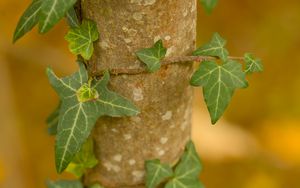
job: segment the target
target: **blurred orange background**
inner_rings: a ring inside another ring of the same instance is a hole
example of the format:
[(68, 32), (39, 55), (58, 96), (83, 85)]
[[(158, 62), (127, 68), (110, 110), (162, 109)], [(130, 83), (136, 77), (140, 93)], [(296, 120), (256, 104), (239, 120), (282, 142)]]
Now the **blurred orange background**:
[[(250, 85), (249, 89), (237, 91), (232, 102), (223, 119), (215, 126), (211, 126), (209, 118), (200, 91), (196, 91), (193, 124), (193, 137), (204, 165), (204, 169), (201, 178), (207, 188), (300, 188), (300, 58), (299, 54), (300, 46), (300, 0), (225, 0), (221, 0), (211, 16), (206, 15), (199, 6), (198, 29), (198, 43), (203, 44), (209, 40), (213, 32), (218, 32), (228, 40), (228, 48), (232, 55), (242, 56), (244, 52), (252, 52), (263, 60), (266, 70), (261, 74), (252, 75), (249, 79)], [(63, 38), (67, 31), (66, 23), (62, 22), (45, 36), (38, 35), (36, 30), (20, 40), (17, 44), (12, 45), (12, 36), (19, 17), (31, 0), (0, 0), (0, 156), (0, 188), (44, 188), (46, 179), (69, 178), (69, 175), (58, 176), (55, 171), (54, 160), (54, 139), (47, 135), (45, 120), (48, 115), (56, 106), (58, 102), (58, 98), (48, 83), (45, 73), (45, 68), (50, 65), (60, 74), (71, 74), (76, 68), (73, 55), (68, 51), (66, 42)]]

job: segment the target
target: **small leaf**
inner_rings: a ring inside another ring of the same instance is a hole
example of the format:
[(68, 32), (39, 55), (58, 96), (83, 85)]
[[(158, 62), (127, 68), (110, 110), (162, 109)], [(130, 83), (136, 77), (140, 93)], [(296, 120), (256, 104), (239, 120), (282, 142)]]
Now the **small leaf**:
[(105, 188), (99, 184), (94, 184), (90, 186), (88, 187), (90, 188)]
[(45, 33), (47, 32), (64, 17), (69, 9), (75, 4), (77, 0), (43, 0), (40, 18), (39, 27), (39, 32), (41, 33)]
[[(95, 80), (92, 82), (88, 81), (88, 75), (86, 70), (84, 64), (79, 62), (80, 67), (79, 71), (70, 76), (61, 79), (56, 76), (51, 69), (46, 70), (51, 84), (58, 94), (62, 102), (59, 118), (56, 141), (56, 167), (59, 174), (67, 167), (88, 137), (98, 118), (105, 115), (113, 117), (130, 116), (136, 115), (140, 112), (131, 102), (117, 94), (108, 90), (107, 85), (109, 81), (109, 74), (107, 71), (101, 80)], [(88, 100), (81, 100), (78, 98), (78, 94), (84, 84), (88, 84), (91, 91), (96, 90), (98, 94), (96, 95), (89, 95), (95, 97)]]
[(219, 57), (221, 60), (226, 61), (227, 61), (229, 52), (223, 47), (226, 45), (226, 40), (223, 39), (218, 33), (214, 33), (214, 34), (210, 42), (197, 49), (194, 53), (193, 51), (193, 55), (198, 56), (203, 55)]
[(58, 181), (47, 181), (47, 187), (50, 188), (84, 188), (81, 182), (77, 180), (60, 180)]
[(146, 169), (147, 173), (146, 182), (146, 187), (149, 188), (155, 188), (160, 184), (169, 178), (173, 176), (173, 172), (171, 167), (167, 164), (161, 164), (159, 160), (155, 159), (157, 160), (154, 160), (146, 161)]
[(66, 14), (67, 21), (68, 23), (71, 28), (78, 27), (80, 26), (79, 20), (78, 20), (76, 12), (74, 8), (75, 7), (71, 7)]
[(207, 13), (210, 14), (212, 11), (216, 6), (218, 2), (218, 0), (200, 0), (200, 2), (204, 7)]
[(136, 52), (136, 54), (141, 61), (147, 65), (147, 68), (149, 72), (154, 72), (160, 69), (161, 64), (160, 63), (161, 60), (165, 57), (167, 50), (167, 49), (163, 47), (163, 43), (162, 40), (160, 40), (156, 42), (153, 47), (149, 48), (142, 49)]
[(23, 36), (28, 32), (38, 23), (39, 19), (40, 9), (41, 11), (42, 0), (34, 0), (25, 11), (21, 17), (16, 28), (14, 33), (13, 42), (15, 42)]
[(190, 141), (186, 144), (186, 148), (184, 153), (180, 160), (179, 164), (176, 166), (175, 171), (175, 176), (166, 184), (165, 188), (179, 188), (177, 187), (186, 188), (205, 188), (199, 180), (199, 175), (202, 169), (201, 163), (198, 155), (195, 148), (194, 144)]
[(69, 43), (69, 48), (72, 53), (76, 55), (81, 55), (84, 59), (88, 60), (90, 59), (92, 55), (94, 50), (93, 43), (94, 41), (98, 40), (99, 36), (96, 23), (92, 21), (88, 20), (83, 20), (82, 26), (81, 24), (80, 27), (78, 27), (72, 28), (65, 37), (65, 38)]
[(198, 69), (194, 74), (191, 79), (191, 85), (196, 86), (203, 86), (203, 90), (205, 101), (207, 105), (212, 120), (212, 124), (215, 124), (223, 114), (229, 104), (235, 89), (238, 88), (244, 88), (248, 86), (245, 76), (246, 76), (242, 69), (242, 66), (237, 62), (233, 61), (229, 61), (222, 65), (219, 65), (215, 62), (210, 61), (206, 61), (201, 63)]
[(246, 68), (245, 72), (248, 74), (254, 73), (257, 72), (262, 72), (264, 68), (263, 69), (263, 65), (260, 59), (255, 58), (252, 54), (248, 53), (247, 52), (244, 56), (244, 60), (246, 63)]
[(59, 113), (61, 106), (61, 100), (59, 104), (57, 107), (49, 116), (46, 121), (48, 126), (48, 133), (51, 135), (55, 135), (57, 134), (57, 130), (59, 117)]
[(66, 171), (71, 173), (78, 177), (79, 179), (86, 171), (86, 169), (88, 169), (92, 168), (98, 164), (98, 160), (96, 158), (94, 154), (93, 145), (93, 140), (90, 138), (89, 138), (76, 155), (68, 166), (66, 170)]

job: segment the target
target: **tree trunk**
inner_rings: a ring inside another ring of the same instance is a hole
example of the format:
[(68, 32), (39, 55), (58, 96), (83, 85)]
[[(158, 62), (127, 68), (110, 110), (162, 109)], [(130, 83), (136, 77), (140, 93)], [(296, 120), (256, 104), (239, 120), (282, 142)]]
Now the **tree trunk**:
[[(156, 73), (144, 73), (133, 75), (124, 74), (113, 76), (110, 83), (110, 88), (134, 102), (141, 111), (138, 116), (125, 118), (112, 118), (106, 117), (99, 119), (93, 133), (96, 155), (99, 160), (99, 164), (85, 175), (84, 181), (87, 185), (98, 181), (107, 188), (131, 188), (144, 187), (145, 178), (144, 161), (157, 158), (169, 164), (175, 164), (183, 152), (186, 142), (190, 139), (192, 90), (189, 84), (193, 64), (175, 64), (164, 66)], [(95, 46), (95, 53), (89, 64), (89, 69), (92, 74), (98, 74), (105, 69), (120, 68), (138, 68), (144, 66), (137, 59), (134, 53), (141, 48), (151, 47), (157, 39), (163, 39), (164, 45), (168, 48), (167, 57), (191, 54), (194, 49), (196, 34), (196, 0), (83, 0), (81, 4), (82, 16), (93, 20), (97, 23), (100, 34), (100, 40)]]

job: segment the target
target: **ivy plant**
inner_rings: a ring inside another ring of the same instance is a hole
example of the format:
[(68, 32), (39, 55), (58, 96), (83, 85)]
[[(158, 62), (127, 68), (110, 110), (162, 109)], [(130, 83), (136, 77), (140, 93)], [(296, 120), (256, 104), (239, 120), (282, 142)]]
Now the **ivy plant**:
[[(139, 109), (129, 100), (109, 89), (110, 73), (117, 73), (130, 74), (130, 70), (107, 70), (99, 77), (89, 75), (86, 66), (93, 55), (94, 49), (94, 42), (101, 40), (96, 23), (92, 20), (78, 18), (75, 9), (76, 0), (33, 0), (21, 17), (18, 23), (13, 36), (13, 42), (17, 41), (37, 25), (40, 34), (44, 34), (56, 25), (62, 18), (66, 18), (70, 28), (65, 38), (69, 45), (70, 52), (77, 56), (78, 71), (67, 77), (59, 78), (50, 67), (46, 71), (51, 85), (58, 94), (60, 101), (57, 107), (47, 120), (49, 134), (56, 136), (55, 150), (56, 169), (59, 174), (65, 171), (72, 173), (78, 178), (82, 177), (86, 170), (97, 165), (98, 161), (94, 154), (93, 142), (90, 135), (97, 120), (103, 116), (117, 117), (134, 116), (140, 113)], [(162, 66), (174, 63), (183, 62), (187, 63), (200, 62), (199, 66), (191, 77), (190, 84), (196, 87), (202, 87), (204, 98), (213, 124), (217, 123), (229, 104), (236, 89), (246, 88), (248, 84), (246, 76), (256, 72), (263, 72), (263, 65), (260, 59), (256, 58), (251, 53), (245, 53), (244, 57), (235, 57), (229, 56), (229, 52), (225, 47), (227, 41), (216, 32), (210, 41), (196, 49), (192, 54), (174, 59), (165, 57), (168, 49), (164, 47), (163, 40), (159, 40), (151, 47), (139, 49), (135, 54), (140, 61), (145, 64), (145, 69), (136, 69), (135, 74), (147, 71), (151, 73), (159, 71)], [(198, 177), (202, 169), (201, 164), (193, 143), (189, 141), (179, 162), (174, 166), (167, 164), (161, 163), (159, 159), (145, 161), (146, 177), (146, 188), (154, 188), (161, 186), (168, 188), (204, 188)], [(48, 188), (84, 188), (83, 184), (77, 180), (47, 181)], [(219, 0), (200, 0), (207, 13), (211, 12)], [(88, 188), (104, 188), (98, 184), (94, 184)]]
[(199, 174), (202, 170), (202, 166), (194, 145), (190, 140), (186, 146), (185, 151), (181, 158), (179, 162), (176, 166), (172, 168), (169, 164), (162, 164), (158, 159), (146, 161), (145, 165), (147, 174), (146, 179), (146, 188), (155, 188), (159, 185), (164, 184), (164, 188), (174, 188), (178, 187), (187, 188), (205, 188), (199, 180)]

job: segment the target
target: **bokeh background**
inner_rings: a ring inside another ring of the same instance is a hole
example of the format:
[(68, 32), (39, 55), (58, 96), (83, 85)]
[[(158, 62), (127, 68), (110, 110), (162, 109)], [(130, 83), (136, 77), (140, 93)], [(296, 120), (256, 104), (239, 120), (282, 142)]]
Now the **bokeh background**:
[[(232, 55), (241, 56), (245, 52), (252, 52), (263, 59), (265, 67), (264, 73), (254, 75), (249, 78), (250, 88), (237, 92), (224, 118), (215, 126), (211, 126), (207, 111), (204, 105), (200, 90), (196, 92), (193, 122), (193, 137), (204, 164), (204, 170), (201, 177), (207, 188), (296, 188), (300, 187), (300, 43), (300, 0), (221, 0), (211, 16), (204, 14), (203, 8), (199, 8), (198, 29), (198, 43), (202, 44), (209, 40), (213, 32), (218, 32), (228, 40), (228, 48)], [(47, 116), (57, 105), (58, 99), (48, 83), (45, 73), (45, 68), (50, 65), (58, 72), (62, 74), (72, 73), (76, 68), (73, 55), (68, 52), (67, 44), (63, 39), (68, 27), (63, 22), (57, 26), (46, 36), (38, 35), (35, 30), (13, 46), (11, 42), (14, 29), (20, 15), (31, 0), (0, 0), (0, 188), (43, 188), (46, 179), (56, 179), (60, 177), (69, 178), (69, 175), (57, 176), (54, 165), (54, 139), (47, 135), (45, 120)]]

